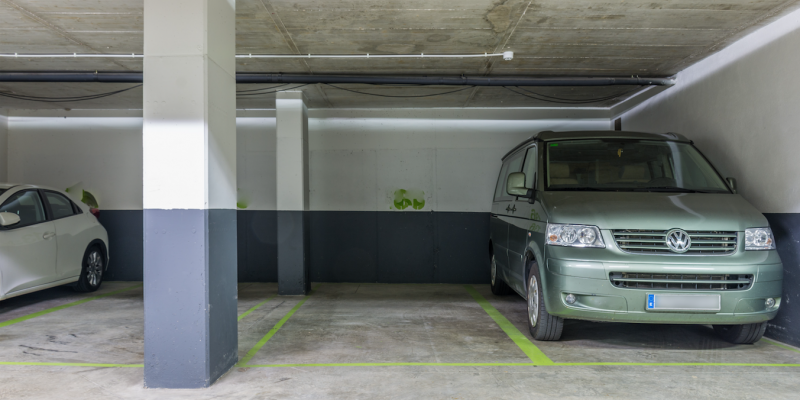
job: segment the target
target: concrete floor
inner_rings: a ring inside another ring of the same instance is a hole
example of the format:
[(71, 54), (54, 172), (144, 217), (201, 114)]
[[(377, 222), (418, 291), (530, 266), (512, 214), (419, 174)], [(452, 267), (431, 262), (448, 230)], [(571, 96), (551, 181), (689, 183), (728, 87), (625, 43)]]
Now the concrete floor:
[[(209, 389), (191, 390), (142, 389), (143, 334), (142, 287), (134, 282), (106, 282), (100, 291), (90, 295), (74, 293), (69, 288), (56, 288), (0, 302), (0, 399), (47, 398), (107, 399), (112, 398), (272, 399), (287, 398), (383, 398), (436, 399), (557, 397), (562, 398), (795, 398), (800, 389), (800, 350), (765, 340), (753, 345), (732, 346), (718, 339), (709, 326), (607, 324), (567, 321), (562, 342), (533, 342), (554, 365), (534, 365), (518, 344), (536, 351), (521, 335), (513, 342), (514, 327), (530, 341), (525, 322), (525, 302), (517, 296), (495, 297), (486, 285), (474, 285), (475, 293), (489, 301), (482, 307), (463, 285), (314, 284), (315, 289), (309, 297), (277, 297), (277, 284), (241, 283), (239, 289), (239, 357), (244, 361)], [(504, 329), (486, 312), (495, 309), (511, 323)], [(707, 365), (709, 363), (792, 364), (796, 366), (755, 366)], [(616, 363), (638, 363), (631, 365), (567, 365), (563, 363)], [(706, 365), (638, 365), (642, 363), (702, 363)], [(282, 320), (284, 324), (270, 337), (265, 335)], [(40, 311), (33, 319), (17, 320)], [(54, 307), (70, 305), (48, 313)]]

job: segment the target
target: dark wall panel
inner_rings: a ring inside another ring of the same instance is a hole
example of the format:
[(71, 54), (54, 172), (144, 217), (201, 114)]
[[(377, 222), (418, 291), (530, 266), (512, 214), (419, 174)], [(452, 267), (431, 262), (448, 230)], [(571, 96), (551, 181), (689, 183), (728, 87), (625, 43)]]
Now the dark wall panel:
[(371, 212), (341, 212), (313, 211), (309, 214), (310, 237), (311, 281), (316, 282), (378, 282), (377, 243), (377, 213)]
[(776, 318), (769, 323), (766, 336), (800, 347), (800, 214), (776, 213), (770, 214), (764, 214), (768, 220), (775, 236), (778, 251), (784, 267), (783, 296), (780, 309)]
[[(447, 283), (488, 283), (488, 213), (428, 212), (379, 212), (311, 211), (308, 215), (310, 250), (310, 273), (312, 282)], [(277, 211), (238, 210), (237, 225), (238, 278), (240, 282), (277, 282)], [(111, 256), (107, 279), (141, 281), (143, 267), (142, 211), (111, 211), (101, 211), (100, 220), (109, 233)]]
[(433, 213), (427, 212), (377, 212), (377, 223), (378, 282), (385, 283), (429, 283), (434, 282), (435, 258), (435, 226)]
[(120, 281), (143, 281), (143, 210), (101, 210), (99, 218), (100, 222), (106, 229), (109, 239), (109, 249), (110, 257), (107, 271), (104, 279)]
[(264, 211), (238, 210), (238, 217), (239, 235), (238, 276), (239, 282), (277, 282), (277, 211)]
[(434, 213), (436, 224), (436, 253), (437, 257), (434, 280), (438, 283), (488, 283), (490, 279), (488, 242), (490, 217), (488, 213), (471, 213), (442, 212)]

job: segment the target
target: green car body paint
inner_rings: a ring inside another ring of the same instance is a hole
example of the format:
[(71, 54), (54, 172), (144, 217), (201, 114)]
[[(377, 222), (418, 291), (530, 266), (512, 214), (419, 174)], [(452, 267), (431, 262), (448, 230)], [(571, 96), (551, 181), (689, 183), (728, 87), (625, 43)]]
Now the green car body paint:
[[(687, 137), (677, 134), (657, 134), (617, 131), (589, 132), (541, 132), (506, 154), (496, 186), (490, 221), (490, 247), (494, 256), (498, 281), (527, 299), (532, 266), (538, 269), (537, 280), (544, 308), (549, 316), (567, 319), (640, 323), (711, 324), (724, 331), (731, 326), (759, 326), (775, 317), (781, 304), (783, 269), (767, 219), (735, 190), (731, 180), (724, 179)], [(745, 342), (760, 335), (755, 331)]]

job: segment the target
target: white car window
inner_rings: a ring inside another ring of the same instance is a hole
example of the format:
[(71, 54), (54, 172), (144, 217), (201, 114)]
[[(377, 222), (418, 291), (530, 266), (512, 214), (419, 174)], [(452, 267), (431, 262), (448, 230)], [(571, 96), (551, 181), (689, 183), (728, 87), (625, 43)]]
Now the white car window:
[(50, 209), (53, 215), (53, 219), (58, 219), (70, 216), (75, 214), (73, 209), (72, 204), (69, 199), (57, 193), (48, 191), (44, 193), (46, 198), (50, 206)]
[(40, 223), (46, 220), (44, 208), (39, 195), (36, 191), (29, 190), (15, 193), (0, 207), (0, 212), (8, 212), (16, 214), (20, 216), (20, 222), (10, 227), (11, 229)]

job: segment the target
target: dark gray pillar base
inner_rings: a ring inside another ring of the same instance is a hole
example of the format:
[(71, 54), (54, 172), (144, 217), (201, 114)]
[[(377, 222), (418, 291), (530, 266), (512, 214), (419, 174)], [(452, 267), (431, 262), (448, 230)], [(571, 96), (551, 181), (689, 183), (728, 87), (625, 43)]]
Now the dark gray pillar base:
[(309, 264), (308, 216), (306, 211), (278, 211), (277, 218), (278, 244), (277, 248), (278, 258), (278, 291), (280, 295), (304, 295), (310, 293)]
[(144, 293), (145, 337), (144, 382), (147, 388), (206, 388), (238, 362), (237, 312), (237, 239), (236, 210), (144, 210)]

